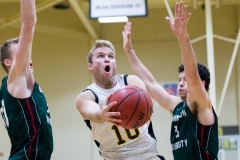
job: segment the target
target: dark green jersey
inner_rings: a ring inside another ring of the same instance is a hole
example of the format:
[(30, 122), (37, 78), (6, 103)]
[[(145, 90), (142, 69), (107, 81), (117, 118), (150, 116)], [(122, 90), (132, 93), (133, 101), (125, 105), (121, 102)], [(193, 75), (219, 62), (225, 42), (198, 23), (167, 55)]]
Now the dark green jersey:
[(217, 156), (219, 147), (218, 140), (218, 126), (217, 117), (214, 111), (215, 121), (213, 125), (207, 126), (201, 125), (196, 119), (191, 112), (188, 106), (181, 102), (176, 107), (173, 112), (173, 116), (171, 130), (171, 141), (174, 160), (217, 160)]
[(50, 114), (48, 108), (47, 103), (41, 89), (36, 82), (34, 85), (34, 88), (30, 97), (21, 99), (15, 98), (10, 95), (7, 89), (7, 76), (2, 81), (0, 96), (1, 103), (0, 108), (1, 114), (5, 123), (6, 128), (12, 144), (9, 160), (50, 160), (53, 149), (53, 141), (51, 123)]

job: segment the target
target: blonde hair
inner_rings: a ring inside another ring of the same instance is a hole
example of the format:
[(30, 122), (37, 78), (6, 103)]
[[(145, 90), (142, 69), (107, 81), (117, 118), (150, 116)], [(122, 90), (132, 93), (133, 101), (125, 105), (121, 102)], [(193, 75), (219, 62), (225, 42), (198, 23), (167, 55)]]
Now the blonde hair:
[(107, 47), (111, 49), (113, 52), (115, 56), (116, 54), (115, 49), (113, 45), (110, 41), (104, 40), (97, 40), (96, 39), (95, 44), (92, 45), (92, 47), (89, 52), (87, 59), (88, 63), (92, 63), (92, 55), (94, 51), (98, 48), (103, 47)]

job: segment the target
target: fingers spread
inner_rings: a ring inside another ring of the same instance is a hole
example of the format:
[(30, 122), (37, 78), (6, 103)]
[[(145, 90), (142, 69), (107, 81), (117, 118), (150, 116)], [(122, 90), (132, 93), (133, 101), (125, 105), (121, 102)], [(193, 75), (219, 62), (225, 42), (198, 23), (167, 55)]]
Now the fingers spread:
[(178, 9), (179, 14), (178, 15), (179, 17), (183, 17), (183, 10), (181, 9), (183, 9), (182, 5), (182, 1), (180, 1), (180, 3)]
[(168, 17), (165, 18), (166, 20), (169, 24), (170, 26), (172, 24), (171, 19)]
[(178, 11), (179, 8), (177, 7), (179, 6), (178, 2), (176, 2), (175, 9), (175, 17), (178, 17), (179, 16)]
[(120, 119), (116, 117), (120, 115), (120, 112), (108, 112), (108, 117), (106, 121), (112, 123), (116, 125), (120, 125), (117, 123), (121, 123), (123, 121)]
[(187, 19), (187, 23), (190, 18), (191, 16), (191, 13), (188, 13)]
[(111, 117), (118, 116), (122, 114), (119, 112), (108, 112), (108, 116)]
[(118, 103), (115, 101), (109, 104), (108, 105), (104, 110), (109, 111), (112, 107), (116, 105)]
[(118, 122), (118, 123), (122, 122), (122, 120), (114, 117), (110, 117), (109, 116), (108, 121), (112, 123), (113, 122)]
[(183, 17), (182, 18), (186, 19), (186, 15), (187, 7), (185, 4), (183, 11)]

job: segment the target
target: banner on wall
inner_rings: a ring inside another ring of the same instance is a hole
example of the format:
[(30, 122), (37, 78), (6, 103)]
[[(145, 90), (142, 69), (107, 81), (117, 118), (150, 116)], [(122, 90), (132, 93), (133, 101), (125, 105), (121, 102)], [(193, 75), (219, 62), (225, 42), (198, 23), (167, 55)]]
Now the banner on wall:
[[(178, 96), (177, 92), (178, 82), (176, 81), (169, 81), (165, 82), (158, 82), (158, 84), (164, 88), (169, 94), (176, 96)], [(154, 106), (160, 106), (154, 99), (153, 102)]]
[(159, 82), (160, 85), (170, 94), (176, 96), (178, 96), (177, 92), (178, 82), (177, 81), (169, 82), (171, 81), (167, 82)]
[(89, 11), (90, 12), (89, 15), (90, 19), (93, 19), (103, 17), (112, 17), (125, 16), (132, 17), (147, 16), (147, 0), (90, 0)]

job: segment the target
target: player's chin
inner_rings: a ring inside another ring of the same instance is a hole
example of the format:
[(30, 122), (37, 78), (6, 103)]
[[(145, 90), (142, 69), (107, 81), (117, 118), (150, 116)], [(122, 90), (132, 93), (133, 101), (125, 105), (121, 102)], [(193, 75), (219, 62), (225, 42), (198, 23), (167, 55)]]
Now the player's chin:
[(180, 91), (181, 92), (178, 92), (179, 97), (183, 97), (184, 96), (184, 92)]

